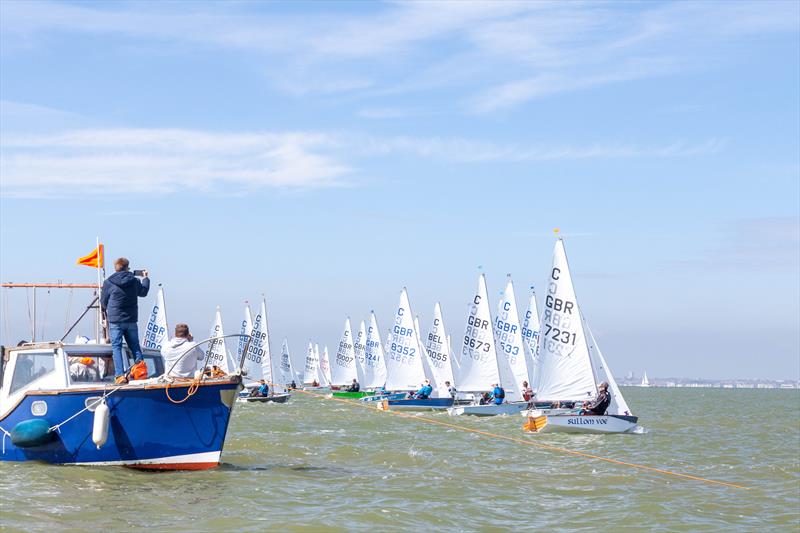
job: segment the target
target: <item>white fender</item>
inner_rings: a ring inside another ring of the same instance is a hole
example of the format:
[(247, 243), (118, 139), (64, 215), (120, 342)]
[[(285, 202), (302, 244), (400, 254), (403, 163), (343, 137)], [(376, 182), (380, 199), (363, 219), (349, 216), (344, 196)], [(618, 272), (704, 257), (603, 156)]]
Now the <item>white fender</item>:
[(110, 411), (105, 401), (104, 401), (95, 408), (94, 415), (92, 438), (93, 441), (99, 450), (106, 442), (108, 437), (109, 419)]

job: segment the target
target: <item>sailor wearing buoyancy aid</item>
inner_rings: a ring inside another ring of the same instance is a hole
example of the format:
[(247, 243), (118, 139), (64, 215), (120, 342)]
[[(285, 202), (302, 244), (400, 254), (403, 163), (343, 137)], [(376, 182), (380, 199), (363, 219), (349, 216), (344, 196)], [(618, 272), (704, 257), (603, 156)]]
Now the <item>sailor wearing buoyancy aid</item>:
[(432, 393), (433, 389), (431, 385), (429, 380), (426, 380), (421, 388), (414, 396), (415, 399), (428, 399)]
[(498, 384), (494, 384), (494, 388), (492, 393), (492, 397), (496, 405), (499, 405), (503, 403), (505, 398), (505, 390)]

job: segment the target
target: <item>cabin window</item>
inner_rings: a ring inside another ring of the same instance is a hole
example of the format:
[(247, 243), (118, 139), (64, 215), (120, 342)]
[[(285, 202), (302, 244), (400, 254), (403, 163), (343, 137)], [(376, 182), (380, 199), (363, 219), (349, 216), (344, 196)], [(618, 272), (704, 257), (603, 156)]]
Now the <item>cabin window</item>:
[(52, 352), (44, 353), (18, 353), (9, 393), (13, 393), (37, 379), (55, 370), (55, 354)]
[(91, 383), (108, 381), (112, 381), (115, 375), (113, 359), (110, 355), (106, 356), (99, 356), (95, 354), (89, 354), (69, 353), (68, 360), (70, 378), (72, 383)]

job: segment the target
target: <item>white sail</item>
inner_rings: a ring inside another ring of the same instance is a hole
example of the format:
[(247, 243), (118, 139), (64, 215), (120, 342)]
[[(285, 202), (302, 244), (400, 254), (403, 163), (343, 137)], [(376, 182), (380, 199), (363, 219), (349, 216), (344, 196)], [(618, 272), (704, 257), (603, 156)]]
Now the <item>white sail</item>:
[(592, 368), (581, 317), (562, 240), (558, 239), (555, 245), (554, 259), (546, 291), (545, 306), (541, 322), (539, 348), (540, 361), (538, 366), (537, 387), (537, 397), (542, 400), (572, 400), (583, 401), (596, 395), (596, 383)]
[(448, 388), (445, 383), (449, 381), (452, 386), (454, 383), (454, 377), (450, 351), (445, 330), (440, 304), (437, 302), (434, 309), (434, 315), (432, 327), (427, 336), (426, 351), (430, 368), (438, 389), (439, 394), (438, 397), (445, 397), (449, 396)]
[(365, 376), (363, 384), (363, 388), (380, 388), (384, 386), (386, 382), (386, 375), (385, 356), (377, 322), (374, 312), (372, 312), (370, 318), (370, 323), (367, 332), (365, 354)]
[(481, 274), (478, 281), (478, 289), (471, 302), (464, 336), (462, 342), (458, 380), (458, 387), (461, 392), (483, 392), (492, 390), (492, 384), (501, 382), (499, 373), (492, 328), (492, 322), (486, 286), (485, 277)]
[(649, 379), (648, 379), (646, 371), (645, 370), (640, 386), (643, 387), (649, 387), (650, 385)]
[(330, 386), (331, 382), (331, 368), (328, 347), (326, 345), (320, 355), (318, 344), (314, 346), (318, 354), (320, 362), (320, 385), (324, 387)]
[(206, 353), (208, 366), (217, 366), (227, 374), (232, 373), (236, 367), (230, 362), (225, 342), (220, 310), (217, 306), (214, 323), (211, 328), (211, 332), (209, 336), (212, 340), (208, 341), (208, 347)]
[(525, 355), (529, 378), (529, 384), (533, 387), (536, 382), (537, 368), (539, 360), (539, 332), (540, 328), (539, 315), (535, 292), (531, 286), (531, 293), (528, 308), (522, 322), (522, 335), (525, 342)]
[(420, 384), (425, 378), (417, 332), (415, 330), (412, 312), (406, 288), (402, 289), (398, 306), (394, 318), (394, 323), (386, 349), (386, 359), (387, 375), (386, 386), (387, 390), (400, 391), (417, 390)]
[(365, 367), (366, 331), (365, 322), (362, 320), (353, 345), (356, 364), (357, 378), (362, 387), (365, 387)]
[(302, 379), (303, 383), (310, 384), (316, 381), (319, 383), (318, 374), (319, 376), (319, 359), (318, 354), (315, 350), (313, 344), (309, 340)]
[(337, 386), (350, 385), (353, 379), (357, 379), (357, 373), (352, 332), (349, 316), (345, 322), (345, 326), (338, 347), (335, 359), (331, 363), (331, 385)]
[(451, 339), (451, 335), (447, 333), (447, 347), (450, 355), (452, 370), (453, 368), (453, 376), (455, 377), (459, 375), (459, 371), (460, 365), (459, 360), (458, 353), (453, 351)]
[(169, 338), (169, 332), (167, 322), (163, 288), (159, 288), (156, 301), (151, 311), (143, 340), (142, 347), (148, 349), (160, 350), (162, 346)]
[(235, 362), (235, 368), (238, 369), (241, 363), (242, 357), (243, 354), (248, 341), (248, 335), (253, 331), (253, 321), (249, 304), (246, 303), (245, 308), (245, 315), (240, 327), (240, 336), (238, 339), (237, 354)]
[(262, 379), (268, 379), (264, 375), (264, 367), (268, 368), (267, 363), (269, 355), (269, 341), (268, 334), (266, 330), (266, 304), (262, 300), (261, 310), (255, 315), (250, 333), (251, 340), (248, 346), (243, 369), (245, 376), (245, 383), (252, 384)]
[(282, 345), (281, 355), (278, 362), (275, 375), (277, 384), (285, 389), (294, 379), (294, 375), (292, 367), (290, 352), (289, 351), (288, 340), (284, 338)]
[(271, 340), (269, 332), (269, 324), (265, 299), (262, 298), (261, 311), (263, 318), (263, 325), (262, 323), (263, 332), (266, 336), (266, 340), (264, 344), (264, 356), (262, 359), (262, 370), (265, 381), (269, 384), (271, 393), (274, 390), (273, 385), (278, 383), (277, 369), (277, 361), (271, 350)]
[(607, 410), (607, 414), (622, 415), (632, 415), (631, 411), (624, 398), (614, 378), (613, 374), (604, 357), (587, 323), (584, 318), (583, 324), (588, 336), (588, 343), (597, 378), (600, 382), (604, 381), (609, 384), (608, 390), (611, 396), (611, 402)]
[[(510, 401), (523, 401), (522, 381), (528, 381), (529, 374), (525, 357), (525, 350), (513, 286), (510, 274), (507, 279), (507, 284), (499, 303), (494, 322), (495, 341), (497, 346), (498, 362), (503, 386), (506, 390), (506, 398)], [(510, 375), (504, 375), (502, 361), (504, 357)], [(507, 388), (507, 380), (512, 380)]]

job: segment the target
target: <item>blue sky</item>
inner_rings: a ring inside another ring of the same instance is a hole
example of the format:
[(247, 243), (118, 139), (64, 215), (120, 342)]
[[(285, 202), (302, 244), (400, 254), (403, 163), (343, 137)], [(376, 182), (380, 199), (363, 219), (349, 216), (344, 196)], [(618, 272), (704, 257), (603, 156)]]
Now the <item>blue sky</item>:
[[(543, 284), (552, 256), (552, 227), (562, 228), (581, 306), (616, 373), (647, 371), (652, 376), (799, 378), (800, 374), (800, 82), (800, 25), (797, 2), (456, 3), (48, 2), (4, 1), (0, 5), (0, 278), (4, 281), (91, 281), (93, 271), (73, 264), (101, 235), (110, 256), (126, 255), (165, 286), (170, 322), (186, 321), (198, 332), (208, 329), (219, 304), (229, 333), (237, 327), (244, 302), (267, 294), (274, 350), (285, 335), (298, 362), (309, 337), (334, 346), (347, 314), (356, 322), (374, 308), (384, 329), (404, 284), (425, 328), (440, 300), (448, 330), (459, 339), (480, 265), (486, 273), (491, 293), (498, 294), (510, 272), (522, 303), (528, 286)], [(5, 343), (29, 337), (26, 293), (16, 289), (4, 295), (0, 335)], [(61, 336), (69, 294), (40, 295), (40, 318), (47, 336)], [(69, 311), (73, 317), (85, 296), (75, 294)]]

